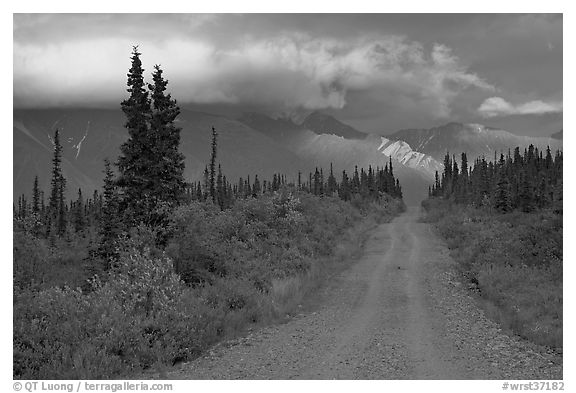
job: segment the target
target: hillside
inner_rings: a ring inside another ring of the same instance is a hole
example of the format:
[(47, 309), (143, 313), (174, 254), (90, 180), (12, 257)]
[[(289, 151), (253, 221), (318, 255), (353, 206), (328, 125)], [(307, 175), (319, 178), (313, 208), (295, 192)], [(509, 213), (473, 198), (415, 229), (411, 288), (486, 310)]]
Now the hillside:
[[(38, 174), (41, 188), (47, 193), (49, 189), (52, 149), (51, 135), (57, 126), (60, 130), (63, 147), (63, 165), (64, 175), (67, 179), (67, 197), (74, 197), (80, 186), (85, 194), (101, 186), (104, 157), (109, 157), (113, 162), (119, 155), (119, 146), (129, 137), (123, 125), (125, 116), (120, 111), (87, 109), (68, 110), (51, 110), (14, 110), (14, 164), (13, 168), (14, 182), (13, 196), (31, 192), (34, 176)], [(186, 158), (185, 178), (189, 181), (200, 180), (204, 167), (209, 162), (211, 127), (215, 127), (218, 133), (218, 161), (231, 181), (235, 181), (238, 177), (257, 174), (270, 178), (277, 171), (294, 177), (299, 170), (308, 170), (312, 165), (268, 137), (233, 119), (205, 113), (183, 110), (176, 123), (181, 127), (181, 150)]]
[(326, 134), (340, 136), (349, 139), (363, 139), (368, 135), (352, 127), (339, 121), (333, 117), (319, 112), (313, 112), (305, 118), (301, 125), (302, 127), (310, 130), (318, 134)]
[[(385, 166), (392, 157), (395, 172), (401, 183), (407, 205), (418, 203), (427, 195), (428, 186), (433, 180), (435, 171), (442, 171), (442, 161), (446, 152), (467, 152), (470, 160), (482, 155), (493, 157), (495, 151), (506, 151), (510, 148), (532, 144), (542, 149), (549, 145), (553, 150), (562, 148), (562, 140), (518, 136), (505, 131), (474, 124), (451, 123), (430, 129), (405, 129), (386, 137), (362, 133), (328, 115), (314, 112), (300, 124), (284, 119), (275, 119), (260, 113), (246, 113), (237, 119), (184, 109), (176, 122), (181, 128), (181, 150), (186, 158), (185, 178), (189, 181), (199, 181), (210, 154), (210, 132), (212, 125), (217, 129), (219, 147), (217, 159), (227, 177), (234, 182), (240, 177), (257, 174), (267, 178), (278, 172), (286, 174), (289, 180), (295, 180), (298, 170), (305, 174), (317, 167), (329, 168), (332, 162), (335, 171), (352, 171), (354, 167)], [(74, 198), (79, 187), (87, 194), (100, 187), (102, 181), (103, 159), (108, 156), (113, 162), (119, 154), (119, 146), (129, 137), (124, 127), (124, 116), (120, 110), (89, 109), (56, 109), (52, 110), (14, 110), (14, 197), (23, 193), (30, 194), (35, 174), (39, 176), (41, 188), (47, 192), (49, 188), (52, 148), (51, 135), (56, 127), (60, 128), (63, 144), (63, 172), (68, 181), (67, 197)]]
[[(383, 167), (388, 164), (390, 157), (393, 161), (394, 173), (400, 181), (403, 191), (405, 203), (409, 205), (417, 204), (427, 196), (428, 185), (433, 181), (434, 171), (442, 168), (441, 164), (432, 158), (420, 153), (414, 153), (408, 144), (391, 141), (376, 135), (365, 134), (358, 131), (346, 133), (350, 135), (364, 135), (363, 139), (353, 139), (338, 135), (333, 132), (322, 133), (322, 127), (315, 130), (305, 129), (303, 125), (313, 123), (321, 116), (317, 114), (312, 114), (314, 122), (306, 120), (300, 126), (282, 119), (273, 119), (264, 115), (245, 115), (240, 118), (246, 125), (267, 135), (272, 135), (287, 148), (300, 157), (324, 168), (328, 168), (332, 164), (335, 171), (340, 173), (343, 169), (349, 172), (354, 171), (354, 166), (363, 167)], [(354, 130), (353, 128), (340, 122), (336, 119), (322, 114), (326, 124), (333, 124), (332, 130)]]

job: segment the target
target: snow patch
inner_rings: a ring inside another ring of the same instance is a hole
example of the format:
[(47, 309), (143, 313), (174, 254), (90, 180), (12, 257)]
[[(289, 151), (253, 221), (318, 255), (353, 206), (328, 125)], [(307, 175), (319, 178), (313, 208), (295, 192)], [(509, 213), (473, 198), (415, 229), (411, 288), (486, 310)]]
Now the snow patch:
[(391, 141), (383, 137), (382, 136), (380, 145), (378, 149), (381, 153), (394, 159), (401, 163), (402, 165), (416, 169), (429, 175), (434, 175), (435, 171), (442, 170), (442, 165), (432, 157), (422, 153), (412, 150), (409, 144), (403, 141)]
[(77, 152), (75, 158), (77, 160), (80, 153), (82, 143), (86, 138), (88, 135), (90, 125), (90, 121), (88, 121), (84, 136), (83, 137), (76, 145), (73, 145), (73, 147), (77, 149)]
[(381, 143), (377, 150), (380, 150), (389, 142), (391, 141), (386, 138), (382, 137), (381, 138)]

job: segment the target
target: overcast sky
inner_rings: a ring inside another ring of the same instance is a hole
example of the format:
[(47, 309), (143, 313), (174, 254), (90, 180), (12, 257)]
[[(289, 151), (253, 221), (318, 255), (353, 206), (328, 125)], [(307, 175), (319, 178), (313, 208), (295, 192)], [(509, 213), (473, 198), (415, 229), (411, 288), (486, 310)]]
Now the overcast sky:
[(14, 107), (119, 107), (119, 103), (126, 95), (125, 86), (132, 45), (139, 45), (148, 77), (154, 64), (161, 64), (169, 83), (169, 89), (182, 107), (228, 110), (257, 109), (273, 114), (300, 114), (314, 109), (330, 113), (364, 131), (387, 133), (403, 128), (430, 127), (451, 121), (476, 122), (507, 129), (518, 134), (546, 135), (562, 129), (562, 15), (350, 14), (327, 15), (317, 14), (276, 14), (272, 15), (124, 14), (109, 15), (95, 14), (15, 14), (14, 20)]

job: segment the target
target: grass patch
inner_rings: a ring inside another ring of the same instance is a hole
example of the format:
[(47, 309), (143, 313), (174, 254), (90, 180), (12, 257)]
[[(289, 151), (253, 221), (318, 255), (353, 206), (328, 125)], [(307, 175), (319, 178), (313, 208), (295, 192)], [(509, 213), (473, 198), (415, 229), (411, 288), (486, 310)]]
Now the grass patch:
[(481, 304), (489, 316), (511, 331), (535, 343), (558, 349), (563, 348), (563, 314), (562, 224), (562, 215), (549, 210), (543, 210), (532, 213), (522, 213), (498, 214), (486, 209), (458, 206), (439, 199), (431, 199), (423, 203), (426, 213), (424, 221), (433, 223), (446, 242), (462, 273), (467, 280), (477, 285), (481, 296)]

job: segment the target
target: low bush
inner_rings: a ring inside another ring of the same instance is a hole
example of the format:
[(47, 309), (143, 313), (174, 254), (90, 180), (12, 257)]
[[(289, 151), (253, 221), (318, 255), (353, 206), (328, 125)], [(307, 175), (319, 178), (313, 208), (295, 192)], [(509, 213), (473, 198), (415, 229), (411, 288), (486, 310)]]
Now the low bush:
[(13, 281), (15, 291), (22, 289), (33, 287), (37, 287), (45, 282), (45, 277), (48, 273), (50, 269), (48, 262), (49, 254), (48, 248), (38, 239), (29, 232), (15, 231), (13, 239), (13, 256), (14, 260), (13, 271)]
[[(131, 375), (151, 367), (161, 368), (196, 356), (218, 341), (237, 334), (251, 324), (281, 320), (298, 305), (301, 300), (327, 276), (328, 269), (338, 264), (360, 245), (360, 236), (377, 220), (388, 219), (400, 211), (403, 205), (398, 200), (384, 200), (366, 207), (363, 212), (336, 198), (294, 194), (285, 190), (257, 199), (238, 200), (231, 209), (223, 211), (209, 203), (192, 203), (177, 209), (172, 216), (166, 250), (146, 247), (157, 237), (154, 231), (146, 228), (133, 228), (129, 239), (121, 241), (120, 256), (105, 276), (95, 276), (88, 291), (69, 287), (21, 286), (14, 293), (14, 351), (13, 368), (14, 378), (31, 379), (100, 379)], [(32, 236), (20, 235), (15, 239), (15, 282), (39, 282), (49, 268), (50, 258), (59, 258), (62, 266), (72, 263), (68, 253), (52, 254)]]
[(514, 212), (507, 214), (498, 214), (490, 210), (459, 206), (440, 199), (430, 199), (422, 203), (426, 211), (425, 221), (434, 223), (439, 232), (445, 239), (464, 276), (478, 286), (484, 307), (489, 315), (511, 331), (536, 343), (560, 349), (563, 345), (562, 336), (563, 305), (562, 290), (562, 215), (549, 210), (542, 210), (531, 213)]

